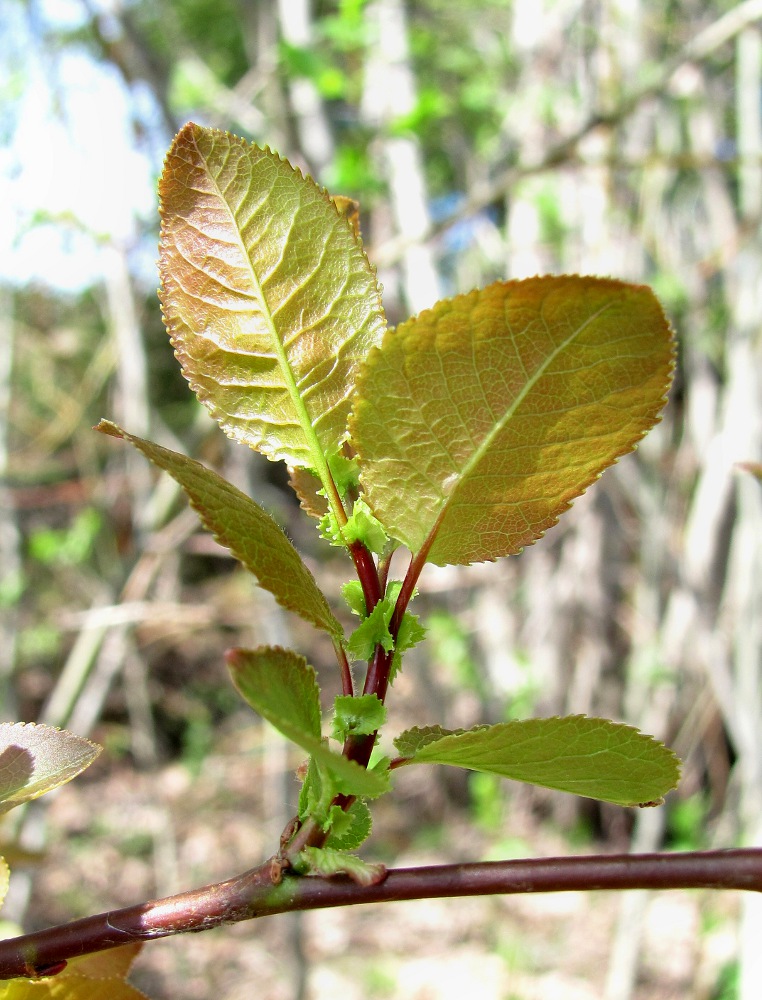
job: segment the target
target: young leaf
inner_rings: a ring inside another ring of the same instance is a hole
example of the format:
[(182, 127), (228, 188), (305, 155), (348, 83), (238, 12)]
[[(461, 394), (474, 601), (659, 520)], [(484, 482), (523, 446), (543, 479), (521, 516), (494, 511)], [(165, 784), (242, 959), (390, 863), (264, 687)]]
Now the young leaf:
[(100, 746), (67, 731), (44, 725), (29, 723), (1, 723), (0, 728), (0, 813), (6, 812), (15, 806), (33, 799), (62, 785), (80, 773), (92, 763), (101, 751)]
[(318, 875), (326, 877), (345, 873), (356, 883), (366, 886), (375, 885), (383, 881), (386, 875), (385, 865), (378, 863), (367, 863), (354, 855), (328, 847), (318, 848), (308, 847), (301, 852), (295, 869), (306, 875)]
[[(393, 740), (394, 745), (401, 757), (413, 758), (418, 750), (430, 743), (436, 742), (446, 736), (460, 735), (468, 731), (462, 729), (447, 730), (437, 725), (427, 727), (413, 727), (405, 731)], [(489, 728), (485, 726), (477, 728)]]
[(391, 667), (389, 681), (393, 683), (402, 665), (402, 654), (422, 641), (426, 635), (426, 628), (420, 622), (418, 617), (410, 612), (405, 612), (401, 620), (395, 645), (395, 651)]
[(261, 587), (269, 591), (281, 605), (337, 639), (343, 637), (343, 630), (331, 611), (325, 598), (297, 551), (277, 524), (260, 506), (217, 474), (190, 458), (130, 434), (108, 420), (101, 420), (96, 428), (103, 433), (129, 441), (153, 463), (170, 474), (182, 487), (205, 527), (252, 573)]
[(369, 772), (354, 762), (330, 750), (321, 739), (319, 693), (315, 672), (302, 657), (292, 651), (274, 647), (261, 647), (254, 650), (234, 649), (227, 652), (226, 658), (235, 686), (248, 704), (284, 735), (309, 753), (321, 767), (329, 772), (337, 792), (371, 798), (384, 794), (389, 789), (389, 772)]
[(350, 657), (357, 660), (368, 660), (373, 654), (376, 646), (380, 644), (386, 652), (390, 652), (394, 647), (394, 641), (388, 628), (395, 607), (387, 597), (378, 602), (371, 613), (352, 633), (347, 641), (346, 649)]
[(403, 755), (411, 755), (410, 763), (435, 763), (455, 765), (625, 806), (659, 805), (665, 794), (677, 786), (681, 766), (673, 752), (654, 739), (629, 726), (595, 718), (570, 716), (514, 721), (430, 739), (437, 727), (427, 730), (411, 730), (401, 735), (394, 743)]
[(554, 276), (500, 283), (442, 302), (387, 333), (379, 349), (372, 351), (359, 383), (350, 427), (352, 443), (357, 452), (366, 500), (389, 534), (437, 564), (466, 564), (514, 554), (541, 536), (604, 469), (634, 447), (658, 418), (671, 377), (673, 350), (670, 328), (651, 290), (608, 279)]
[(347, 811), (342, 811), (337, 807), (333, 807), (331, 830), (324, 846), (338, 850), (347, 851), (356, 849), (369, 837), (372, 830), (372, 820), (370, 811), (365, 803), (358, 798)]
[(359, 366), (383, 333), (385, 321), (376, 277), (349, 222), (323, 190), (276, 155), (230, 135), (189, 123), (178, 133), (167, 156), (159, 188), (161, 204), (160, 294), (167, 328), (185, 377), (228, 435), (294, 467), (309, 467), (327, 482), (326, 454), (334, 452), (345, 435), (347, 416)]
[(382, 727), (386, 719), (386, 708), (375, 693), (365, 695), (351, 696), (340, 695), (335, 698), (332, 737), (342, 743), (350, 735), (370, 735)]

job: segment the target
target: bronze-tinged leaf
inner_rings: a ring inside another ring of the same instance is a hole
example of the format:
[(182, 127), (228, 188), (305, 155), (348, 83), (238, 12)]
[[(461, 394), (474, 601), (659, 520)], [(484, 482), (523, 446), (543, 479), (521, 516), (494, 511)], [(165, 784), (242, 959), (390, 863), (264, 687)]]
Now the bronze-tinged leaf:
[(338, 195), (333, 195), (332, 198), (339, 212), (349, 223), (355, 236), (359, 239), (361, 236), (360, 207), (359, 203), (355, 200), (346, 196)]
[(310, 516), (319, 519), (329, 512), (330, 507), (327, 499), (318, 492), (322, 486), (320, 480), (308, 469), (298, 469), (290, 468), (289, 473), (289, 484), (294, 491), (299, 501), (301, 508)]
[(80, 773), (92, 763), (101, 751), (101, 747), (84, 738), (51, 726), (31, 723), (1, 723), (0, 728), (0, 813), (6, 812), (15, 806), (33, 799), (62, 785)]
[(325, 455), (336, 450), (346, 433), (346, 423), (359, 367), (386, 327), (376, 276), (350, 224), (323, 190), (276, 155), (230, 135), (189, 123), (179, 132), (167, 156), (160, 184), (162, 230), (160, 256), (161, 298), (166, 325), (186, 379), (228, 435), (294, 467), (312, 467), (324, 482), (328, 476)]
[(514, 554), (540, 537), (607, 467), (632, 449), (658, 419), (672, 375), (673, 339), (661, 307), (649, 289), (608, 279), (573, 276), (551, 276), (504, 282), (445, 301), (387, 333), (380, 347), (372, 352), (358, 387), (350, 429), (367, 501), (389, 534), (436, 564), (466, 564)]

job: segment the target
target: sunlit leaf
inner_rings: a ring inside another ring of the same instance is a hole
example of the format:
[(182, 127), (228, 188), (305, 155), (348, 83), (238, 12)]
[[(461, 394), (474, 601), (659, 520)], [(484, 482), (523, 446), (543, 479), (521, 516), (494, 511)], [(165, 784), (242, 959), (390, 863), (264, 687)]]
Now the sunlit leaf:
[(33, 981), (27, 980), (13, 980), (3, 985), (2, 1000), (147, 1000), (146, 995), (123, 980), (115, 978), (96, 980), (80, 975), (65, 976), (63, 973), (56, 976)]
[(109, 421), (101, 420), (97, 428), (104, 433), (127, 440), (137, 448), (153, 463), (167, 472), (181, 485), (205, 526), (255, 577), (259, 585), (270, 592), (281, 605), (338, 639), (344, 634), (341, 626), (332, 613), (325, 598), (297, 551), (274, 520), (256, 503), (217, 474), (188, 457), (132, 435)]
[(428, 740), (435, 730), (412, 730), (402, 734), (394, 744), (406, 757), (412, 749), (411, 763), (434, 763), (454, 765), (625, 806), (659, 805), (666, 793), (676, 787), (680, 772), (680, 763), (675, 754), (652, 737), (642, 734), (635, 728), (603, 719), (571, 716), (512, 721)]
[(0, 813), (39, 796), (69, 781), (92, 763), (101, 751), (100, 747), (86, 739), (53, 727), (29, 723), (1, 723), (0, 728)]
[(235, 686), (249, 705), (286, 737), (301, 747), (330, 772), (336, 790), (344, 794), (373, 798), (386, 792), (389, 787), (389, 772), (370, 772), (344, 757), (330, 750), (320, 735), (319, 691), (314, 670), (305, 659), (294, 652), (276, 647), (262, 647), (253, 650), (235, 649), (228, 651), (226, 658)]
[(75, 975), (97, 980), (104, 979), (125, 978), (143, 946), (143, 942), (132, 942), (121, 946), (103, 951), (85, 955), (69, 960), (67, 967), (60, 975), (64, 977)]
[(276, 155), (230, 135), (189, 123), (179, 132), (167, 156), (160, 184), (162, 230), (160, 255), (161, 297), (167, 327), (183, 372), (200, 399), (230, 436), (292, 466), (312, 468), (324, 482), (325, 456), (336, 449), (345, 434), (347, 416), (359, 366), (383, 333), (385, 322), (376, 277), (349, 222), (323, 190)]
[(542, 535), (607, 466), (632, 449), (658, 418), (671, 377), (673, 351), (671, 334), (661, 308), (649, 289), (612, 280), (566, 276), (500, 283), (437, 304), (386, 335), (380, 348), (371, 352), (358, 392), (350, 427), (367, 501), (389, 533), (436, 564), (466, 564), (516, 553)]

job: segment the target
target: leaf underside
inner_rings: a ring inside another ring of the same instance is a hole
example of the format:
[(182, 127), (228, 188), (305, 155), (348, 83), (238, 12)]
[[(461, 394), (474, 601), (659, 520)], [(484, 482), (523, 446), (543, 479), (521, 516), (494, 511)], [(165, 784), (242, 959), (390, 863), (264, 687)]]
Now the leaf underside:
[(343, 438), (358, 368), (386, 328), (376, 276), (350, 223), (325, 192), (268, 149), (260, 149), (228, 134), (189, 123), (179, 132), (167, 156), (160, 184), (161, 215), (160, 294), (166, 325), (186, 379), (229, 436), (291, 466), (320, 469), (321, 455), (334, 451)]
[(259, 585), (270, 592), (281, 605), (335, 638), (343, 637), (342, 627), (332, 613), (323, 594), (297, 551), (277, 524), (260, 506), (217, 474), (190, 458), (130, 434), (109, 421), (101, 420), (97, 428), (100, 432), (129, 441), (153, 463), (171, 475), (182, 487), (205, 527), (253, 574)]
[(466, 564), (514, 554), (541, 536), (591, 483), (620, 456), (630, 451), (658, 418), (670, 382), (673, 363), (672, 335), (660, 306), (649, 289), (612, 280), (574, 276), (552, 276), (500, 283), (442, 302), (387, 333), (379, 349), (373, 350), (359, 383), (350, 428), (352, 446), (356, 448), (366, 500), (389, 533), (436, 564)]
[(69, 781), (91, 764), (102, 750), (99, 746), (82, 737), (47, 725), (28, 723), (2, 723), (0, 727), (0, 813), (6, 812), (15, 806), (38, 797)]
[(464, 767), (624, 806), (658, 805), (666, 793), (677, 786), (681, 766), (675, 754), (656, 740), (632, 727), (607, 720), (582, 716), (519, 720), (436, 737), (438, 727), (422, 730), (412, 729), (402, 734), (394, 743), (403, 755), (412, 754), (410, 763), (437, 763)]
[(295, 652), (277, 647), (260, 647), (254, 650), (232, 649), (225, 655), (235, 686), (249, 705), (286, 737), (301, 747), (330, 772), (339, 792), (372, 798), (387, 792), (389, 785), (388, 773), (368, 772), (354, 762), (330, 750), (321, 739), (319, 690), (314, 669)]
[(2, 993), (4, 1000), (148, 1000), (145, 995), (125, 981), (131, 965), (142, 947), (142, 942), (128, 944), (103, 952), (86, 955), (69, 960), (63, 970), (55, 976), (34, 980), (14, 980), (4, 985), (7, 992)]

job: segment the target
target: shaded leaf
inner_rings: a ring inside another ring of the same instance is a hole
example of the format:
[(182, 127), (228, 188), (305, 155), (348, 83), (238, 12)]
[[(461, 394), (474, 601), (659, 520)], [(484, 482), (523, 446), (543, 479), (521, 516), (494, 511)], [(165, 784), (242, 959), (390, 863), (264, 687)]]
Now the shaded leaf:
[(393, 740), (394, 745), (401, 757), (412, 757), (420, 749), (430, 743), (437, 741), (446, 736), (463, 734), (467, 731), (462, 729), (448, 730), (436, 725), (427, 727), (413, 727), (405, 731)]
[(281, 605), (336, 638), (343, 637), (343, 630), (331, 611), (325, 598), (297, 551), (277, 524), (258, 504), (217, 474), (190, 458), (130, 434), (108, 420), (101, 420), (96, 428), (103, 433), (129, 441), (153, 463), (170, 474), (182, 487), (205, 527), (252, 573), (261, 587), (269, 591)]
[(301, 507), (309, 516), (320, 519), (329, 513), (330, 506), (325, 496), (321, 494), (322, 486), (320, 479), (307, 469), (295, 468), (289, 468), (289, 484), (294, 491), (299, 501)]
[(681, 765), (675, 754), (652, 737), (642, 734), (635, 728), (603, 719), (571, 716), (513, 721), (429, 740), (433, 730), (409, 730), (394, 743), (404, 756), (412, 755), (410, 763), (434, 763), (455, 765), (625, 806), (658, 805), (665, 794), (677, 786)]
[(312, 467), (325, 483), (325, 458), (344, 438), (350, 402), (359, 366), (383, 333), (385, 322), (376, 277), (350, 224), (323, 190), (276, 155), (230, 135), (189, 123), (178, 133), (167, 156), (159, 187), (161, 204), (160, 296), (167, 328), (185, 377), (228, 435), (294, 467)]
[(314, 668), (308, 664), (305, 658), (288, 649), (265, 646), (252, 650), (236, 649), (228, 651), (226, 658), (235, 685), (246, 701), (286, 737), (301, 746), (321, 739), (321, 719), (320, 690)]
[(69, 781), (90, 765), (102, 750), (99, 746), (80, 736), (49, 726), (30, 723), (1, 723), (0, 728), (0, 813), (6, 812), (15, 806), (38, 797)]
[(500, 283), (440, 303), (387, 333), (380, 348), (372, 351), (360, 382), (350, 426), (352, 443), (357, 452), (366, 500), (389, 533), (436, 564), (466, 564), (516, 553), (542, 535), (607, 466), (632, 449), (658, 418), (671, 377), (674, 346), (664, 314), (650, 290), (608, 279), (561, 276)]
[(345, 794), (373, 798), (385, 793), (389, 787), (389, 772), (368, 772), (354, 762), (330, 750), (320, 737), (319, 712), (319, 691), (314, 670), (296, 653), (276, 647), (262, 647), (254, 650), (234, 649), (227, 652), (226, 659), (235, 685), (249, 705), (289, 739), (301, 747), (329, 772), (336, 791)]

